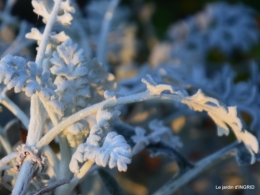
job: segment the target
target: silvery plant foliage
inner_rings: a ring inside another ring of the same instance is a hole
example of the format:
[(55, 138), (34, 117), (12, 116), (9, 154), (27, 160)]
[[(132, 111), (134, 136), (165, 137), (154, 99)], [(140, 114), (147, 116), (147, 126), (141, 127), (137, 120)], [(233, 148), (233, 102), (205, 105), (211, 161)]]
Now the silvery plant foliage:
[[(241, 4), (233, 5), (223, 2), (209, 4), (200, 12), (170, 26), (167, 33), (166, 50), (155, 49), (150, 56), (151, 66), (143, 65), (134, 77), (117, 81), (116, 76), (109, 72), (110, 66), (107, 57), (108, 52), (118, 52), (121, 42), (107, 42), (111, 32), (123, 36), (120, 24), (127, 23), (127, 19), (131, 12), (126, 8), (119, 5), (119, 0), (90, 1), (85, 8), (87, 14), (86, 19), (81, 15), (77, 3), (69, 0), (32, 0), (33, 11), (40, 17), (45, 25), (44, 28), (36, 28), (11, 15), (11, 9), (15, 1), (9, 0), (0, 15), (1, 22), (0, 31), (20, 29), (12, 42), (1, 40), (0, 81), (0, 103), (14, 114), (26, 130), (27, 137), (25, 143), (11, 144), (7, 134), (14, 121), (10, 121), (6, 126), (0, 126), (0, 143), (6, 155), (0, 161), (1, 185), (14, 195), (33, 194), (105, 194), (124, 194), (121, 188), (114, 176), (116, 172), (127, 172), (134, 156), (147, 149), (152, 156), (165, 155), (171, 158), (177, 163), (179, 170), (177, 175), (158, 189), (154, 194), (171, 194), (195, 177), (225, 157), (232, 157), (234, 150), (239, 165), (250, 165), (259, 160), (260, 123), (259, 118), (259, 74), (257, 62), (252, 61), (248, 62), (249, 77), (247, 81), (235, 82), (236, 73), (227, 62), (219, 69), (209, 72), (207, 57), (209, 50), (218, 49), (225, 56), (231, 56), (233, 51), (248, 52), (259, 40), (259, 33), (255, 16), (255, 11)], [(178, 135), (174, 134), (167, 120), (174, 120), (178, 117), (194, 115), (201, 119), (209, 116), (216, 125), (217, 136), (234, 135), (236, 141), (196, 163), (191, 162), (180, 150), (185, 144)], [(152, 101), (155, 108), (160, 103), (167, 103), (172, 111), (167, 119), (162, 117), (149, 120), (142, 124), (128, 124), (124, 119), (130, 116), (127, 104), (145, 104)], [(10, 91), (17, 93), (24, 93), (30, 100), (30, 111), (29, 115), (9, 98)], [(107, 190), (106, 192), (96, 191), (87, 184), (95, 174), (98, 174)], [(249, 125), (242, 116), (243, 111), (253, 118)], [(36, 57), (27, 47), (37, 43)], [(59, 147), (58, 153), (49, 143), (56, 143)], [(87, 26), (83, 26), (83, 20), (87, 20)]]

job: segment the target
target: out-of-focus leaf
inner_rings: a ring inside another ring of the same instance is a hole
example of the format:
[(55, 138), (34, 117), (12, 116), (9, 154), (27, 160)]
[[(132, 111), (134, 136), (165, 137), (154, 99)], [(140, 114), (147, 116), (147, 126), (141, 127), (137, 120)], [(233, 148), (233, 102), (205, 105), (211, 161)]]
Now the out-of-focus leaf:
[(98, 172), (105, 186), (111, 195), (123, 195), (123, 192), (115, 178), (112, 176), (106, 171), (102, 169), (99, 169)]
[(177, 163), (179, 167), (182, 171), (189, 168), (193, 168), (194, 167), (193, 163), (188, 160), (185, 156), (175, 149), (175, 148), (168, 144), (163, 142), (160, 142), (155, 144), (150, 144), (145, 148), (151, 152), (151, 156), (165, 155), (166, 156), (173, 158)]

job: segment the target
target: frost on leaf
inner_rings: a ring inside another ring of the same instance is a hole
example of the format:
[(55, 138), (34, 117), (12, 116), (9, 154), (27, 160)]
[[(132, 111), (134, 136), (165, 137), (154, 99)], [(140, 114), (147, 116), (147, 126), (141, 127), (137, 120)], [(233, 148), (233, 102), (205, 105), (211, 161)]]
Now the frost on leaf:
[(120, 112), (116, 110), (108, 109), (102, 110), (104, 109), (99, 109), (96, 116), (96, 120), (97, 124), (93, 125), (90, 131), (90, 134), (88, 138), (87, 139), (87, 143), (94, 146), (100, 146), (103, 140), (103, 139), (110, 130), (110, 123), (111, 123), (113, 119), (114, 121), (119, 118)]
[(61, 100), (65, 106), (65, 115), (69, 115), (75, 110), (81, 109), (87, 106), (86, 99), (90, 95), (87, 75), (89, 70), (88, 70), (85, 59), (83, 55), (83, 50), (77, 50), (77, 45), (73, 44), (71, 40), (68, 40), (57, 47), (57, 51), (54, 52), (52, 57), (50, 61), (53, 65), (50, 70), (53, 74), (57, 76), (54, 82), (57, 86), (57, 92)]
[(83, 119), (71, 125), (65, 129), (66, 133), (67, 136), (66, 136), (69, 143), (71, 147), (75, 147), (82, 143), (87, 136), (89, 132), (89, 125), (87, 121), (88, 120)]
[[(87, 100), (90, 96), (89, 80), (87, 76), (89, 70), (88, 70), (85, 58), (83, 55), (83, 50), (81, 49), (77, 50), (77, 45), (72, 43), (73, 42), (69, 39), (57, 47), (57, 51), (54, 51), (51, 59), (50, 60), (53, 65), (50, 70), (54, 76), (56, 74), (56, 78), (54, 82), (57, 86), (56, 92), (59, 96), (60, 100), (64, 105), (65, 109), (65, 117), (70, 115), (81, 109), (86, 107), (88, 103)], [(83, 119), (65, 129), (65, 134), (70, 144), (70, 146), (74, 147), (80, 144), (86, 137), (89, 131), (89, 126), (87, 121)]]
[(164, 141), (169, 143), (170, 144), (174, 147), (182, 147), (182, 143), (179, 138), (178, 136), (174, 136), (171, 131), (171, 129), (163, 125), (162, 121), (156, 120), (154, 120), (150, 122), (149, 125), (150, 132), (140, 127), (136, 127), (135, 130), (135, 135), (134, 135), (131, 137), (135, 145), (132, 152), (134, 154), (136, 154), (144, 149), (150, 144), (155, 144), (161, 142), (159, 141)]
[(125, 171), (127, 170), (127, 166), (131, 161), (131, 154), (130, 147), (122, 136), (117, 134), (116, 132), (109, 132), (105, 138), (103, 143), (101, 147), (90, 145), (88, 143), (82, 144), (78, 147), (77, 151), (73, 154), (72, 159), (70, 163), (70, 170), (75, 173), (79, 173), (79, 169), (78, 162), (82, 163), (83, 162), (87, 160), (90, 160), (94, 162), (98, 165), (104, 167), (108, 165), (111, 168), (117, 167), (119, 171)]
[(179, 94), (180, 96), (184, 96), (184, 94), (180, 91), (175, 91), (172, 87), (172, 86), (165, 84), (157, 84), (150, 75), (146, 75), (146, 79), (142, 79), (142, 82), (145, 83), (148, 92), (154, 95), (159, 95), (163, 92), (166, 91), (170, 91), (170, 93), (175, 94)]
[(36, 94), (50, 106), (56, 112), (62, 115), (63, 111), (63, 106), (58, 100), (58, 96), (54, 90), (56, 89), (56, 86), (52, 84), (52, 81), (50, 77), (50, 73), (48, 71), (44, 71), (33, 62), (26, 63), (25, 59), (21, 57), (15, 57), (8, 55), (1, 59), (0, 64), (0, 83), (3, 82), (6, 86), (9, 89), (13, 88), (16, 93), (23, 91), (25, 92), (26, 96), (30, 97), (34, 94)]
[(243, 129), (242, 130), (242, 125), (241, 121), (237, 116), (237, 111), (236, 107), (224, 107), (226, 106), (220, 104), (220, 102), (213, 98), (208, 97), (206, 96), (199, 90), (196, 94), (190, 97), (188, 97), (182, 100), (182, 104), (183, 103), (187, 105), (194, 110), (199, 111), (206, 111), (216, 124), (217, 124), (218, 128), (218, 135), (228, 135), (229, 133), (229, 128), (232, 129), (236, 136), (239, 141), (244, 143), (246, 147), (252, 155), (254, 159), (253, 155), (258, 152), (259, 148), (258, 142), (254, 135)]
[[(69, 38), (64, 32), (63, 30), (62, 32), (61, 32), (57, 34), (52, 32), (52, 34), (50, 36), (50, 42), (55, 43), (53, 44), (58, 44), (65, 41), (69, 39)], [(28, 39), (36, 40), (38, 44), (39, 45), (43, 35), (42, 34), (37, 28), (33, 28), (32, 27), (31, 32), (28, 33), (24, 36)]]
[[(56, 17), (56, 21), (62, 24), (63, 25), (70, 25), (73, 18), (71, 14), (75, 12), (75, 9), (69, 4), (69, 0), (64, 0), (66, 1), (62, 1), (60, 7), (59, 12), (60, 14)], [(38, 15), (40, 15), (42, 18), (43, 16), (43, 21), (45, 24), (49, 21), (52, 8), (50, 7), (49, 6), (47, 1), (32, 0), (32, 5), (34, 9), (33, 11)]]
[(80, 145), (77, 150), (73, 155), (70, 165), (71, 171), (76, 173), (80, 170), (77, 162), (81, 163), (87, 160), (90, 160), (94, 162), (98, 165), (105, 167), (105, 166), (109, 165), (110, 168), (118, 167), (119, 171), (126, 171), (128, 165), (131, 161), (131, 154), (130, 147), (127, 143), (123, 136), (119, 135), (115, 132), (110, 132), (110, 124), (112, 120), (118, 119), (119, 113), (118, 111), (114, 110), (103, 109), (99, 109), (96, 116), (96, 124), (91, 127), (90, 134), (85, 143)]
[[(59, 96), (60, 100), (65, 106), (65, 117), (70, 115), (94, 103), (96, 103), (104, 99), (103, 95), (105, 90), (114, 90), (116, 86), (114, 80), (113, 82), (114, 77), (103, 69), (102, 65), (93, 60), (86, 59), (83, 54), (83, 50), (78, 48), (77, 44), (74, 44), (70, 39), (57, 46), (57, 51), (54, 51), (50, 60), (52, 64), (50, 71), (56, 76), (54, 83), (57, 87), (56, 91)], [(66, 136), (69, 141), (73, 146), (77, 145), (76, 143), (72, 143), (74, 139), (78, 143), (75, 138), (76, 133), (66, 129)], [(82, 123), (80, 126), (78, 123), (77, 127), (81, 126), (81, 132), (77, 135), (78, 139), (80, 134), (84, 139), (87, 134), (88, 125)], [(74, 129), (74, 127), (69, 127), (69, 129)]]

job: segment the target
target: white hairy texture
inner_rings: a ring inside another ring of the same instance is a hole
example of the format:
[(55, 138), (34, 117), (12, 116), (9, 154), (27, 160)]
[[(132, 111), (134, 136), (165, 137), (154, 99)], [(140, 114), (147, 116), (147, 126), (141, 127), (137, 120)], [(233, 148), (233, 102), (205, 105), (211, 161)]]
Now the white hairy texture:
[(82, 163), (83, 162), (89, 160), (94, 162), (98, 165), (104, 167), (108, 165), (110, 169), (111, 168), (117, 167), (119, 171), (125, 171), (127, 170), (127, 166), (131, 161), (131, 152), (130, 147), (122, 136), (117, 134), (116, 132), (109, 132), (105, 138), (105, 139), (102, 146), (100, 147), (87, 144), (89, 143), (82, 144), (78, 147), (76, 152), (73, 154), (72, 159), (70, 163), (70, 170), (75, 173), (79, 173), (79, 167), (78, 162)]
[(199, 111), (206, 111), (216, 124), (219, 126), (218, 131), (218, 135), (224, 135), (222, 134), (228, 135), (229, 133), (229, 127), (232, 129), (237, 138), (240, 142), (242, 141), (250, 152), (257, 153), (259, 149), (258, 141), (257, 140), (255, 136), (254, 136), (250, 133), (242, 128), (242, 124), (240, 119), (237, 116), (237, 111), (236, 107), (226, 107), (222, 106), (218, 100), (206, 96), (200, 91), (202, 90), (198, 90), (198, 92), (194, 95), (183, 100), (182, 102), (187, 105), (194, 110)]
[(172, 133), (171, 129), (167, 127), (162, 124), (162, 121), (154, 120), (149, 123), (149, 128), (151, 131), (152, 132), (147, 131), (144, 129), (140, 127), (136, 127), (135, 130), (135, 135), (131, 137), (131, 138), (136, 145), (133, 148), (132, 154), (134, 155), (141, 151), (147, 146), (151, 143), (151, 144), (155, 144), (161, 141), (170, 142), (168, 143), (172, 145), (175, 147), (182, 147), (182, 145), (183, 145), (178, 136), (174, 136)]
[(50, 73), (48, 71), (44, 71), (33, 62), (26, 63), (25, 59), (21, 57), (15, 57), (8, 55), (1, 59), (0, 64), (0, 82), (4, 83), (8, 89), (14, 88), (14, 91), (17, 93), (24, 91), (26, 96), (30, 97), (34, 94), (36, 94), (49, 105), (54, 109), (52, 110), (62, 115), (63, 111), (63, 106), (58, 100), (58, 96), (54, 90), (56, 89), (56, 86), (52, 84), (52, 81), (50, 77)]
[[(75, 12), (75, 9), (69, 4), (69, 0), (68, 0), (61, 2), (61, 4), (59, 10), (59, 12), (62, 12), (56, 17), (56, 21), (62, 24), (63, 25), (70, 25), (73, 18), (71, 14)], [(33, 0), (32, 3), (32, 5), (34, 9), (33, 11), (37, 14), (43, 17), (43, 22), (47, 24), (50, 19), (50, 15), (51, 13), (47, 10), (49, 9), (46, 4), (42, 1)]]
[[(70, 39), (57, 46), (57, 51), (53, 52), (52, 57), (50, 60), (52, 64), (51, 70), (52, 74), (56, 76), (54, 83), (58, 86), (57, 87), (56, 91), (59, 96), (60, 101), (64, 104), (65, 108), (65, 116), (69, 116), (77, 111), (86, 107), (90, 104), (98, 101), (104, 99), (103, 96), (105, 90), (113, 90), (115, 85), (113, 81), (113, 76), (105, 71), (101, 65), (94, 60), (90, 61), (89, 59), (85, 58), (83, 50), (78, 48), (77, 44), (74, 44)], [(74, 147), (81, 143), (87, 135), (89, 131), (88, 124), (82, 120), (66, 129), (66, 136), (71, 146)]]

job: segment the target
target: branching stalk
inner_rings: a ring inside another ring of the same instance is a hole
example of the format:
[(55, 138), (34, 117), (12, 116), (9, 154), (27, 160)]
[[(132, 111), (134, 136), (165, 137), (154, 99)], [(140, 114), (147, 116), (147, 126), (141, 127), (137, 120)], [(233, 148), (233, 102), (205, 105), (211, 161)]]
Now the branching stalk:
[(48, 133), (44, 135), (42, 139), (38, 142), (36, 146), (37, 148), (41, 148), (47, 145), (60, 133), (67, 127), (84, 118), (96, 112), (100, 108), (107, 108), (114, 107), (118, 105), (127, 104), (144, 101), (153, 100), (171, 101), (180, 102), (183, 98), (177, 95), (170, 95), (166, 94), (156, 95), (151, 94), (147, 91), (140, 93), (123, 97), (116, 99), (109, 99), (86, 108), (81, 110), (70, 116), (51, 129)]
[[(26, 145), (30, 146), (35, 145), (39, 140), (42, 134), (42, 130), (44, 126), (45, 117), (44, 117), (46, 112), (43, 107), (42, 104), (39, 99), (35, 94), (31, 98), (31, 117), (29, 126), (27, 139), (26, 144)], [(35, 170), (36, 164), (32, 162), (30, 158), (28, 159), (26, 158), (23, 165), (22, 165), (13, 193), (13, 195), (21, 195), (25, 194), (29, 186), (32, 177)], [(36, 64), (41, 67), (42, 62), (45, 54), (46, 47), (48, 43), (51, 32), (53, 26), (56, 21), (56, 19), (62, 0), (58, 0), (54, 1), (54, 6), (50, 15), (49, 21), (48, 22), (45, 28), (42, 39), (40, 46), (39, 44), (39, 49), (37, 53), (36, 60)]]

